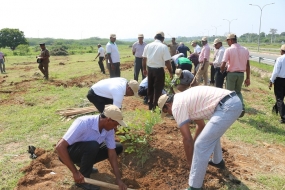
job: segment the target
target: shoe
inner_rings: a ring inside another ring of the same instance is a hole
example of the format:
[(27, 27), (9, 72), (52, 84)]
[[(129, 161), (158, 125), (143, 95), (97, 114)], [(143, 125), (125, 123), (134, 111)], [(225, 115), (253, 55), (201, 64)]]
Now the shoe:
[(244, 116), (245, 112), (245, 110), (243, 109), (239, 117), (240, 118), (242, 118)]
[(202, 190), (202, 188), (198, 188), (190, 187), (187, 189), (184, 190)]
[(220, 163), (217, 164), (213, 163), (211, 159), (208, 163), (210, 165), (220, 169), (224, 169), (225, 167), (225, 163), (223, 159)]
[(78, 183), (74, 184), (78, 187), (79, 187), (85, 190), (100, 190), (100, 188), (101, 187), (97, 186), (91, 184), (83, 183)]

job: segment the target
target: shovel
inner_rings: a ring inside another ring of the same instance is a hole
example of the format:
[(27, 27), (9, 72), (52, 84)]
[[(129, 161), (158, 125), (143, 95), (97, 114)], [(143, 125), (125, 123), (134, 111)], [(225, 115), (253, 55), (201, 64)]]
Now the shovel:
[[(85, 183), (86, 183), (99, 186), (102, 187), (113, 189), (117, 189), (116, 190), (120, 188), (118, 187), (120, 186), (112, 184), (96, 180), (88, 178), (84, 178)], [(127, 188), (127, 190), (135, 190), (133, 189)]]

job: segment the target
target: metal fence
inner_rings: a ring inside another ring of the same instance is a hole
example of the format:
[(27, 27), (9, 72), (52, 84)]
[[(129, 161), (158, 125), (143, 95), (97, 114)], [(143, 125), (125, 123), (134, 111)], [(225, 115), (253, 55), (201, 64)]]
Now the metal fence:
[(255, 61), (258, 61), (260, 63), (264, 63), (272, 65), (274, 65), (276, 61), (277, 60), (273, 59), (262, 57), (251, 55), (250, 54), (250, 58)]

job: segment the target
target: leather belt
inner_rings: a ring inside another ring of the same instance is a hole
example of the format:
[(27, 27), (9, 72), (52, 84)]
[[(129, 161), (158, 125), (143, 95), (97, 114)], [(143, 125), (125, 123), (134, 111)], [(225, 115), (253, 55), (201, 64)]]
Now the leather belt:
[(221, 100), (220, 100), (219, 104), (222, 105), (229, 99), (237, 95), (236, 92), (231, 92), (231, 93), (227, 95)]

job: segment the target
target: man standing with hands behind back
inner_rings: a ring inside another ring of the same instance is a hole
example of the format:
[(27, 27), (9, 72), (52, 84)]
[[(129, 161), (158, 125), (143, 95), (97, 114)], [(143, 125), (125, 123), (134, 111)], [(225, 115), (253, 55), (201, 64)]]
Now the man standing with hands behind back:
[[(161, 94), (164, 87), (165, 79), (165, 74), (164, 69), (165, 65), (166, 65), (170, 74), (170, 78), (172, 79), (173, 73), (172, 75), (172, 70), (170, 62), (171, 56), (168, 50), (168, 48), (164, 43), (163, 45), (164, 37), (164, 33), (160, 31), (156, 33), (155, 37), (155, 41), (145, 46), (145, 48), (143, 54), (143, 72), (145, 76), (148, 76), (148, 90), (149, 106), (149, 110), (153, 110), (156, 108), (158, 100)], [(146, 68), (147, 65), (147, 70)]]
[(107, 43), (106, 48), (107, 55), (108, 59), (110, 74), (110, 78), (116, 77), (120, 77), (120, 57), (119, 53), (118, 48), (115, 42), (116, 40), (116, 34), (110, 34), (110, 41)]
[(134, 80), (138, 81), (138, 79), (140, 71), (141, 71), (142, 77), (142, 81), (145, 78), (143, 74), (142, 61), (143, 58), (142, 57), (143, 52), (146, 45), (146, 44), (147, 43), (143, 42), (144, 36), (143, 34), (139, 34), (138, 37), (138, 41), (133, 44), (132, 48), (132, 52), (135, 57), (134, 74)]

